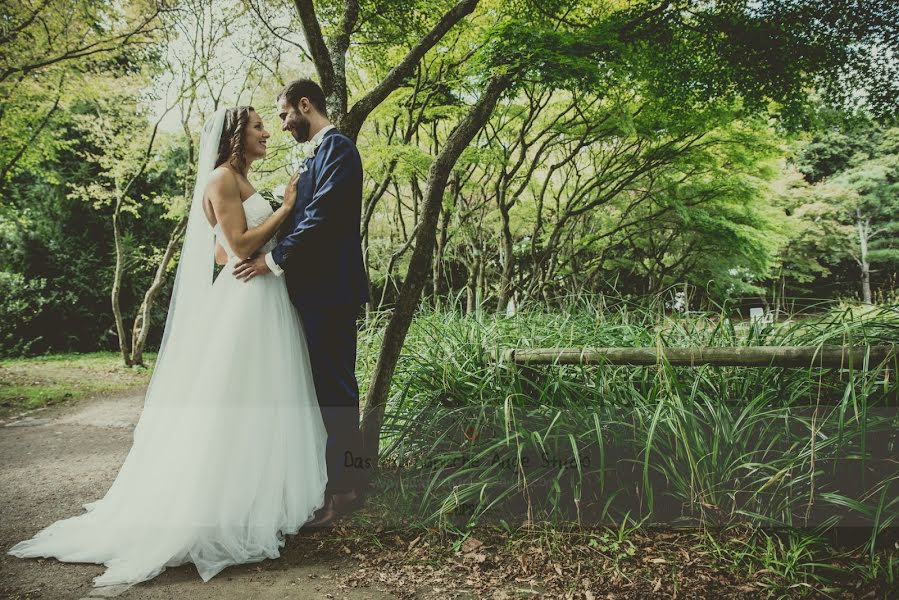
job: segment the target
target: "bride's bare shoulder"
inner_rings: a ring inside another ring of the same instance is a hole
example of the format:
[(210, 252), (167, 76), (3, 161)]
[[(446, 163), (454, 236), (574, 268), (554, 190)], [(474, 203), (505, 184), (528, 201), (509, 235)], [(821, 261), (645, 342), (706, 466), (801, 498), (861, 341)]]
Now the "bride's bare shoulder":
[(205, 194), (212, 202), (227, 200), (233, 198), (240, 199), (240, 191), (238, 181), (236, 174), (225, 166), (219, 166), (212, 171), (207, 179), (205, 190)]

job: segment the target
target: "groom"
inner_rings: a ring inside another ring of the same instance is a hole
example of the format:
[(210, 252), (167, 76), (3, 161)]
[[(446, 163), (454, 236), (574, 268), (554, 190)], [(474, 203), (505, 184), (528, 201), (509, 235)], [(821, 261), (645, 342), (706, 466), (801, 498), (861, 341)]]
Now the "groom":
[(355, 373), (356, 343), (356, 321), (361, 305), (368, 300), (368, 289), (361, 251), (360, 226), (362, 187), (362, 163), (354, 142), (334, 128), (328, 120), (324, 93), (316, 83), (307, 78), (289, 82), (278, 95), (277, 104), (283, 130), (288, 131), (298, 143), (305, 143), (306, 157), (314, 147), (314, 154), (304, 162), (305, 170), (297, 182), (297, 198), (290, 231), (269, 254), (245, 259), (235, 267), (234, 276), (245, 281), (269, 272), (285, 277), (289, 294), (302, 320), (307, 342), (316, 392), (328, 436), (326, 452), (328, 472), (325, 505), (308, 526), (323, 526), (360, 505), (365, 478), (362, 471), (354, 468), (361, 456), (361, 439), (359, 429), (359, 393)]

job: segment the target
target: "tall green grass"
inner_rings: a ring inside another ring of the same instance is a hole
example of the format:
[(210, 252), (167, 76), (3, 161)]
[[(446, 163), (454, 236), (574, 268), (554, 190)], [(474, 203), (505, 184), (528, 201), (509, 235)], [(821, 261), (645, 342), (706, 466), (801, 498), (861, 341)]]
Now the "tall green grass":
[[(899, 342), (899, 306), (833, 307), (818, 313), (795, 314), (785, 321), (759, 325), (740, 320), (729, 307), (699, 314), (667, 314), (661, 296), (638, 303), (606, 298), (574, 301), (563, 310), (524, 309), (512, 318), (481, 311), (465, 317), (457, 310), (435, 312), (424, 307), (415, 320), (396, 374), (382, 430), (381, 457), (412, 517), (441, 526), (464, 527), (485, 522), (573, 522), (585, 525), (619, 523), (623, 520), (713, 527), (743, 524), (771, 527), (805, 527), (821, 533), (835, 526), (862, 526), (873, 554), (878, 538), (899, 526), (899, 390), (896, 383), (896, 364), (875, 364), (868, 360), (844, 369), (707, 367), (556, 366), (522, 368), (495, 362), (495, 350), (511, 347), (638, 346), (867, 345)], [(382, 323), (373, 321), (362, 340), (366, 369), (374, 360)]]

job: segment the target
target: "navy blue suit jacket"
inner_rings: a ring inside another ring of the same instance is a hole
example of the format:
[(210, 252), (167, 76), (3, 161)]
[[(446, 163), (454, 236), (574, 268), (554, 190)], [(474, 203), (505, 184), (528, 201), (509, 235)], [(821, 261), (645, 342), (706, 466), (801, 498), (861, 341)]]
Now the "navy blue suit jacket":
[(297, 200), (294, 208), (292, 228), (272, 251), (272, 259), (283, 269), (290, 297), (296, 306), (332, 305), (337, 304), (358, 306), (368, 300), (368, 287), (361, 249), (360, 227), (362, 194), (362, 164), (360, 155), (352, 140), (335, 129), (331, 129), (324, 134), (313, 158), (306, 161), (307, 170), (301, 175), (297, 184)]

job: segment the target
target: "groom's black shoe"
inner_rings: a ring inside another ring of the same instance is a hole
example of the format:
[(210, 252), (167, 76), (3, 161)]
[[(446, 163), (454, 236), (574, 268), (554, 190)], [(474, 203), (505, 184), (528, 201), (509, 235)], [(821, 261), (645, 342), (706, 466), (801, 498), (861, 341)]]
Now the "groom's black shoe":
[(324, 528), (332, 526), (333, 522), (339, 517), (352, 512), (360, 508), (364, 503), (363, 496), (354, 490), (350, 492), (341, 494), (330, 494), (327, 498), (324, 506), (311, 521), (307, 522), (303, 528)]

